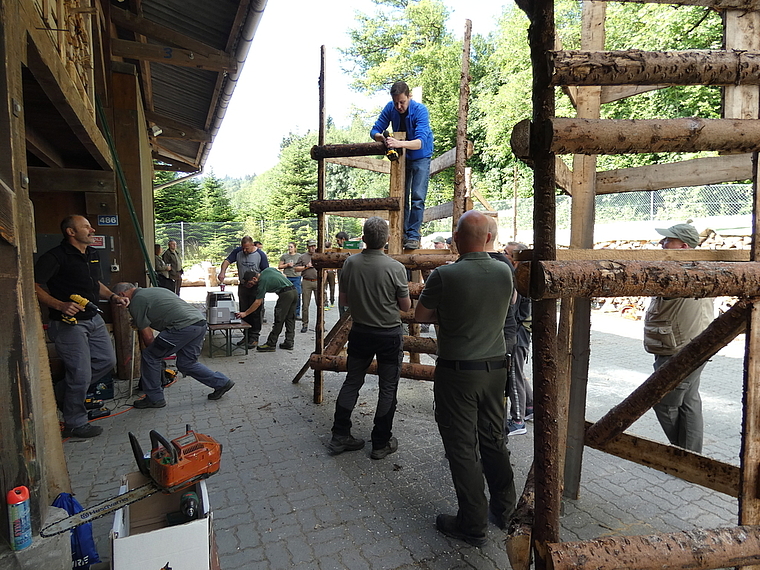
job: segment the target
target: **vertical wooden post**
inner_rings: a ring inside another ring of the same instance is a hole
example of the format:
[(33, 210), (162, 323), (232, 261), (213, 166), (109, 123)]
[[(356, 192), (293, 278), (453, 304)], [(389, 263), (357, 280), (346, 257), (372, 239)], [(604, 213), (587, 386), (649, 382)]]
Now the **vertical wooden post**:
[[(561, 449), (565, 449), (566, 461), (564, 468), (564, 495), (573, 498), (578, 498), (584, 445), (585, 416), (590, 350), (591, 303), (587, 297), (573, 300), (571, 314), (567, 315), (571, 322), (570, 338), (564, 338), (559, 342), (568, 342), (571, 355), (569, 393), (562, 396), (562, 401), (567, 407), (566, 423), (562, 422), (559, 427), (564, 434), (560, 439)], [(594, 244), (596, 155), (574, 155), (573, 160), (571, 224), (571, 248), (591, 249)], [(606, 2), (583, 2), (581, 47), (587, 50), (604, 50)], [(601, 97), (601, 87), (577, 87), (576, 98), (576, 111), (579, 118), (599, 119), (600, 115)], [(566, 386), (567, 382), (563, 381), (561, 385)]]
[[(396, 211), (392, 210), (388, 212), (389, 226), (388, 254), (398, 255), (403, 253), (404, 216), (405, 200), (405, 173), (406, 153), (402, 153), (398, 160), (391, 162), (389, 186), (389, 197), (394, 198), (398, 198), (403, 207)], [(406, 133), (394, 133), (394, 137), (400, 140), (405, 140)]]
[[(536, 417), (534, 442), (536, 497), (533, 542), (536, 570), (545, 570), (548, 564), (547, 543), (559, 542), (561, 490), (558, 437), (558, 393), (556, 367), (556, 304), (553, 300), (533, 302), (533, 329), (534, 351), (533, 363)], [(525, 4), (531, 20), (529, 32), (533, 77), (533, 126), (530, 138), (530, 155), (534, 162), (534, 261), (556, 259), (555, 227), (556, 223), (555, 182), (555, 155), (549, 150), (551, 145), (549, 124), (555, 114), (554, 88), (550, 86), (551, 69), (546, 54), (553, 49), (555, 33), (553, 0), (536, 0)], [(539, 264), (534, 263), (531, 270), (536, 272)], [(537, 273), (531, 279), (537, 281)]]
[[(315, 329), (315, 351), (318, 355), (324, 352), (324, 308), (323, 291), (325, 276), (325, 270), (319, 270), (318, 275), (316, 296), (317, 314)], [(320, 49), (319, 103), (319, 127), (318, 144), (322, 147), (325, 143), (326, 120), (325, 105), (325, 72), (326, 50), (323, 44)], [(314, 369), (314, 384), (313, 401), (318, 404), (322, 402), (323, 396), (323, 384), (324, 378), (323, 371)], [(325, 159), (318, 159), (317, 188), (319, 200), (325, 200)], [(322, 211), (317, 216), (317, 251), (323, 252), (325, 239), (325, 215)]]
[[(472, 22), (466, 19), (463, 43), (462, 64), (460, 79), (460, 87), (457, 128), (455, 168), (455, 185), (453, 205), (452, 231), (455, 230), (459, 219), (467, 209), (465, 170), (467, 155), (467, 119), (469, 104), (469, 73), (471, 34)], [(452, 241), (451, 249), (455, 251), (456, 245)]]

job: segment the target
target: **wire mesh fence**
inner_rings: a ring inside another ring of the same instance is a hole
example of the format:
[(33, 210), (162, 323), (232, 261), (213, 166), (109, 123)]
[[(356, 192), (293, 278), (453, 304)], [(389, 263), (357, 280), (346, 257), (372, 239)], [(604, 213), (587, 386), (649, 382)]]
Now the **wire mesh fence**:
[[(596, 196), (595, 220), (597, 224), (609, 224), (614, 222), (683, 220), (716, 216), (749, 215), (752, 211), (752, 186), (748, 184), (725, 184), (640, 192), (629, 192)], [(307, 239), (316, 239), (317, 227), (316, 217), (288, 220), (250, 220), (242, 222), (178, 223), (156, 225), (156, 241), (164, 246), (169, 239), (175, 239), (187, 264), (205, 261), (218, 264), (240, 243), (240, 238), (247, 235), (262, 242), (264, 250), (271, 256), (287, 251), (287, 242), (295, 241), (299, 251), (305, 251)], [(493, 201), (489, 204), (499, 212), (499, 222), (502, 228), (516, 228), (518, 232), (531, 229), (533, 224), (533, 198), (519, 198), (510, 200)], [(361, 237), (362, 219), (327, 216), (327, 236), (333, 237), (338, 231), (345, 231), (352, 239)], [(562, 195), (556, 198), (556, 229), (569, 229), (571, 221), (571, 197)], [(420, 233), (427, 236), (451, 231), (451, 218), (424, 223)], [(476, 202), (475, 209), (484, 209), (483, 205)]]

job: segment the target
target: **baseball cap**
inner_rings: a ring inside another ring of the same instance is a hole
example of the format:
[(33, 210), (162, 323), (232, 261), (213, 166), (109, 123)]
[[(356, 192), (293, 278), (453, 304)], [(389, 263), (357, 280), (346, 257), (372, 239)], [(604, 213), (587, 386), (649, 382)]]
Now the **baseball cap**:
[(315, 246), (317, 245), (317, 241), (313, 239), (311, 239), (307, 241), (307, 246)]
[(658, 233), (666, 237), (678, 239), (682, 241), (692, 248), (696, 248), (699, 244), (700, 238), (699, 234), (694, 226), (687, 223), (673, 225), (668, 228), (654, 228)]
[(433, 241), (435, 242), (433, 243), (445, 243), (445, 238), (444, 240), (443, 236), (438, 235), (437, 237), (436, 235)]

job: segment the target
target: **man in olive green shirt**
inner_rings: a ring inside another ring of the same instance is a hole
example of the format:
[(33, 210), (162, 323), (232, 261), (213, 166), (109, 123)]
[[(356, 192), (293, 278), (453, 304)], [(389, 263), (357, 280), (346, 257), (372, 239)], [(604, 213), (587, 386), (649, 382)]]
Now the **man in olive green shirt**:
[(295, 271), (294, 267), (300, 256), (298, 252), (295, 242), (288, 242), (288, 252), (280, 256), (278, 267), (294, 286), (298, 295), (298, 302), (295, 316), (296, 320), (301, 319), (301, 309), (300, 305), (301, 291), (301, 276)]
[(276, 352), (277, 341), (284, 325), (286, 330), (284, 342), (278, 346), (283, 349), (292, 350), (294, 346), (295, 334), (295, 312), (298, 301), (298, 296), (295, 286), (279, 271), (272, 267), (267, 267), (260, 274), (253, 271), (246, 271), (243, 277), (243, 286), (250, 287), (258, 285), (257, 297), (253, 304), (244, 312), (237, 313), (237, 317), (242, 319), (250, 313), (255, 311), (263, 304), (266, 292), (278, 293), (278, 300), (275, 307), (275, 319), (266, 344), (257, 346), (257, 351), (264, 352)]
[[(459, 506), (457, 515), (439, 514), (436, 520), (438, 531), (478, 547), (485, 545), (489, 509), (497, 525), (504, 530), (516, 504), (516, 492), (504, 432), (504, 398), (507, 376), (503, 328), (513, 292), (512, 272), (506, 263), (492, 259), (485, 251), (485, 245), (490, 238), (488, 218), (480, 212), (470, 210), (461, 217), (453, 238), (461, 255), (456, 263), (438, 267), (428, 278), (415, 310), (417, 322), (439, 323), (437, 359), (434, 381), (435, 415), (452, 475)], [(490, 501), (485, 496), (484, 475), (489, 487)]]

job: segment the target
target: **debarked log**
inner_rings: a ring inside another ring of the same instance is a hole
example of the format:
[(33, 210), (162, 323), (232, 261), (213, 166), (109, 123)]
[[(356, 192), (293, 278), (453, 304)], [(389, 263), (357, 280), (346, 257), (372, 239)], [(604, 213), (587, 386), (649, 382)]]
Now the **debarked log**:
[(398, 198), (385, 197), (383, 198), (341, 199), (335, 200), (315, 200), (310, 202), (310, 211), (315, 213), (334, 212), (359, 211), (390, 210), (400, 210), (400, 202)]
[[(760, 262), (732, 262), (620, 261), (600, 260), (596, 261), (545, 261), (520, 263), (516, 270), (516, 284), (519, 292), (535, 300), (574, 297), (661, 296), (668, 297), (703, 297), (734, 296), (747, 297), (760, 295)], [(539, 277), (532, 283), (530, 279), (530, 267), (532, 263), (540, 263), (540, 270), (535, 272)]]
[[(548, 150), (555, 154), (578, 154), (603, 155), (632, 153), (722, 151), (740, 153), (760, 151), (760, 121), (748, 119), (711, 119), (689, 118), (654, 120), (628, 120), (561, 118), (555, 118), (546, 122), (548, 131), (545, 136), (552, 138)], [(521, 121), (513, 127), (512, 141), (526, 140), (532, 126), (529, 121)]]
[(437, 340), (434, 338), (404, 335), (403, 338), (403, 350), (409, 352), (415, 353), (436, 354), (437, 352)]
[(380, 142), (372, 142), (370, 143), (340, 144), (330, 145), (315, 145), (310, 149), (311, 158), (315, 160), (329, 158), (382, 155), (386, 154), (386, 145)]
[(704, 6), (717, 10), (740, 10), (747, 11), (760, 10), (760, 0), (614, 0), (621, 2), (632, 2), (639, 3), (644, 2), (658, 4), (667, 4), (675, 6), (683, 5)]
[(601, 51), (589, 50), (563, 50), (551, 52), (554, 69), (552, 85), (575, 85), (590, 86), (613, 85), (654, 85), (659, 84), (682, 85), (760, 85), (760, 51), (725, 50), (644, 51), (636, 50)]
[(527, 476), (523, 492), (520, 497), (515, 510), (510, 519), (508, 529), (508, 533), (505, 543), (508, 559), (513, 570), (529, 570), (531, 563), (531, 552), (532, 530), (534, 519), (535, 497), (535, 469), (533, 464)]
[(581, 542), (548, 543), (547, 547), (551, 570), (610, 570), (624, 568), (634, 568), (638, 570), (660, 570), (664, 568), (699, 570), (751, 565), (760, 563), (760, 526), (739, 526), (725, 528), (696, 530), (645, 536), (617, 536)]
[[(324, 370), (336, 372), (345, 372), (347, 369), (347, 357), (312, 354), (309, 359), (309, 363), (312, 368), (316, 370)], [(432, 381), (434, 378), (435, 367), (431, 365), (402, 363), (401, 372), (401, 377), (418, 380)], [(374, 359), (367, 371), (370, 374), (377, 374), (377, 363)]]
[[(407, 269), (416, 270), (431, 270), (437, 267), (457, 260), (459, 256), (452, 254), (400, 254), (390, 256), (404, 265)], [(351, 253), (339, 252), (328, 252), (326, 253), (315, 253), (312, 257), (312, 264), (319, 269), (329, 269), (340, 268)]]

